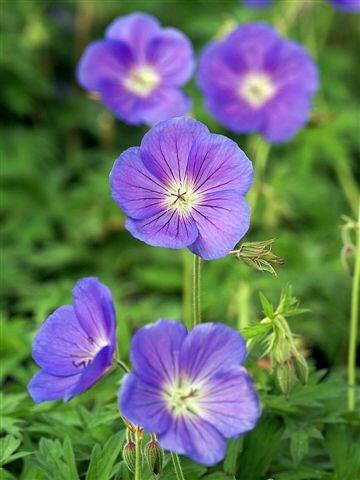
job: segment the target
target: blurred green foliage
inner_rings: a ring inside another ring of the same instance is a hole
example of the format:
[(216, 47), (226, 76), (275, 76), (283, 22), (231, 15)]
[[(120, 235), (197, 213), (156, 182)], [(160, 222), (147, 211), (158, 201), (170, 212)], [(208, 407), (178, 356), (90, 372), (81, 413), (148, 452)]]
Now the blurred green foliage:
[[(319, 64), (321, 84), (310, 123), (292, 142), (271, 148), (264, 182), (246, 241), (257, 241), (277, 237), (274, 249), (286, 261), (277, 278), (251, 270), (233, 257), (205, 263), (203, 270), (202, 317), (209, 321), (222, 321), (239, 328), (248, 328), (262, 318), (259, 290), (276, 305), (282, 288), (289, 284), (308, 312), (290, 320), (292, 329), (300, 335), (312, 370), (307, 387), (297, 382), (288, 399), (282, 395), (272, 376), (250, 357), (249, 363), (263, 399), (264, 415), (257, 428), (243, 439), (231, 441), (224, 464), (208, 470), (182, 458), (186, 480), (237, 478), (243, 480), (273, 478), (277, 480), (323, 479), (354, 480), (359, 472), (359, 416), (346, 414), (345, 370), (351, 281), (341, 264), (341, 214), (354, 216), (358, 197), (356, 179), (360, 177), (359, 146), (359, 17), (336, 12), (326, 1), (281, 1), (262, 11), (250, 11), (237, 0), (62, 0), (3, 0), (1, 7), (1, 82), (2, 240), (2, 315), (1, 372), (2, 390), (1, 445), (0, 478), (28, 480), (131, 479), (119, 455), (124, 436), (116, 405), (116, 393), (122, 373), (115, 371), (89, 391), (67, 404), (34, 405), (26, 393), (26, 384), (37, 368), (31, 358), (31, 341), (41, 322), (59, 305), (71, 302), (71, 288), (80, 277), (94, 275), (112, 289), (117, 307), (120, 356), (127, 361), (130, 337), (135, 328), (161, 317), (182, 318), (182, 252), (152, 248), (134, 239), (124, 230), (124, 217), (109, 195), (108, 174), (116, 157), (125, 149), (139, 144), (146, 129), (126, 126), (78, 87), (75, 78), (76, 63), (88, 42), (102, 37), (105, 27), (117, 16), (142, 9), (158, 17), (163, 25), (177, 26), (191, 38), (197, 53), (205, 43), (235, 23), (263, 19), (287, 31), (287, 35), (307, 46)], [(194, 115), (212, 130), (233, 137), (253, 161), (254, 138), (227, 133), (204, 109), (193, 79), (185, 89), (194, 98)], [(175, 478), (168, 459), (162, 479), (171, 480)]]

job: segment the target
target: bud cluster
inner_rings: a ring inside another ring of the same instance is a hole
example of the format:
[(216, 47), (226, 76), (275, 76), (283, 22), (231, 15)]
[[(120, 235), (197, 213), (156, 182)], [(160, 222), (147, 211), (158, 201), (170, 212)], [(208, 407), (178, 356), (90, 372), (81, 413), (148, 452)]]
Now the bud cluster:
[(257, 242), (245, 242), (240, 244), (239, 248), (230, 252), (229, 255), (232, 255), (246, 263), (249, 266), (261, 272), (268, 272), (275, 276), (277, 276), (274, 266), (284, 266), (284, 259), (276, 255), (272, 250), (272, 246), (275, 240), (275, 238), (263, 241)]
[[(144, 455), (148, 466), (152, 475), (156, 478), (162, 473), (164, 462), (164, 452), (159, 443), (156, 437), (156, 435), (152, 434), (149, 442), (144, 447), (143, 451), (140, 451), (141, 459), (141, 464)], [(122, 449), (123, 460), (128, 469), (133, 473), (135, 472), (136, 460), (136, 441), (141, 441), (142, 434), (138, 427), (135, 431), (131, 428), (126, 428), (126, 440)], [(137, 440), (133, 439), (136, 434)]]
[(306, 312), (308, 310), (299, 309), (296, 298), (292, 296), (292, 292), (290, 286), (282, 292), (278, 307), (274, 310), (269, 301), (262, 295), (260, 296), (265, 316), (260, 325), (267, 328), (267, 336), (261, 340), (267, 345), (262, 355), (269, 355), (271, 360), (271, 366), (281, 391), (286, 395), (290, 393), (297, 378), (302, 384), (306, 384), (308, 379), (308, 366), (296, 336), (292, 333), (288, 323), (286, 317)]

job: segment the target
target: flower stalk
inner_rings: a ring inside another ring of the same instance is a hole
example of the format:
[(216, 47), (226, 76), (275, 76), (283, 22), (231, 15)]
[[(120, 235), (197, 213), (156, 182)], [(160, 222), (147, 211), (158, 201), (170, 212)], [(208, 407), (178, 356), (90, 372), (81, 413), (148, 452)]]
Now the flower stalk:
[(193, 327), (201, 323), (201, 302), (200, 298), (201, 292), (201, 259), (198, 255), (194, 255), (193, 272)]
[(263, 188), (264, 177), (268, 159), (270, 151), (270, 144), (258, 136), (252, 141), (254, 142), (251, 146), (253, 150), (254, 160), (254, 183), (252, 188), (249, 193), (249, 202), (251, 206), (253, 214), (256, 210), (258, 200)]
[(356, 229), (356, 252), (355, 265), (352, 285), (351, 304), (350, 326), (349, 339), (348, 364), (348, 383), (349, 387), (348, 392), (348, 407), (349, 411), (353, 411), (355, 409), (356, 397), (355, 395), (356, 391), (356, 352), (357, 342), (359, 307), (360, 274), (360, 204), (359, 209), (358, 222), (355, 227)]
[(183, 304), (183, 321), (189, 331), (192, 326), (192, 267), (191, 256), (187, 250), (183, 249), (182, 253), (183, 267), (183, 290), (182, 294)]
[(135, 436), (135, 444), (136, 448), (135, 451), (135, 480), (141, 480), (141, 469), (142, 465), (141, 452), (142, 433), (139, 427), (138, 426)]
[(173, 452), (171, 452), (171, 457), (173, 462), (174, 468), (176, 474), (177, 480), (185, 480), (185, 478), (183, 474), (180, 462), (178, 455)]

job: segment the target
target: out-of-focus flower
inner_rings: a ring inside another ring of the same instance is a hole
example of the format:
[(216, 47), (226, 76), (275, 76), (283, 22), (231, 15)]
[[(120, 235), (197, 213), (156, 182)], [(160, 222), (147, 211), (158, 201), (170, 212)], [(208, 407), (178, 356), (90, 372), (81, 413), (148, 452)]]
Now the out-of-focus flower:
[(252, 164), (235, 142), (221, 135), (211, 134), (203, 123), (187, 118), (176, 118), (161, 123), (151, 129), (143, 138), (140, 148), (134, 147), (123, 152), (115, 162), (110, 177), (112, 196), (127, 216), (126, 227), (135, 237), (151, 245), (177, 249), (187, 247), (194, 253), (208, 260), (224, 256), (232, 249), (248, 230), (250, 219), (250, 209), (244, 197), (252, 183), (253, 175)]
[(119, 392), (120, 410), (127, 419), (141, 426), (148, 432), (156, 433), (161, 446), (167, 450), (186, 455), (198, 463), (209, 465), (215, 464), (224, 458), (226, 450), (225, 438), (235, 438), (253, 429), (260, 415), (260, 411), (258, 397), (248, 374), (242, 365), (246, 355), (245, 341), (240, 333), (222, 324), (205, 323), (197, 326), (188, 333), (183, 325), (178, 322), (170, 320), (160, 320), (154, 324), (141, 328), (133, 337), (131, 345), (131, 361), (135, 371), (126, 376)]
[(200, 57), (197, 79), (200, 88), (205, 96), (205, 105), (218, 120), (231, 130), (238, 133), (258, 131), (271, 143), (277, 143), (289, 140), (307, 121), (310, 113), (312, 97), (318, 86), (318, 75), (316, 65), (306, 50), (300, 45), (292, 41), (285, 40), (270, 26), (262, 22), (258, 22), (237, 27), (223, 41), (213, 42), (206, 46)]
[(355, 12), (360, 11), (360, 0), (327, 0), (336, 8), (339, 10), (346, 12)]
[(34, 340), (32, 354), (35, 361), (42, 369), (34, 375), (28, 386), (29, 393), (35, 402), (51, 401), (61, 399), (67, 401), (89, 388), (102, 376), (112, 363), (116, 345), (116, 320), (112, 296), (110, 290), (96, 279), (91, 277), (80, 280), (73, 290), (74, 306), (62, 306), (49, 316), (41, 327)]
[(185, 114), (191, 109), (191, 100), (185, 96), (180, 87), (190, 78), (194, 66), (192, 45), (184, 34), (173, 28), (162, 28), (156, 18), (144, 13), (134, 13), (127, 16), (118, 18), (107, 28), (104, 40), (96, 41), (87, 47), (78, 65), (77, 74), (78, 81), (86, 90), (98, 93), (105, 104), (119, 118), (130, 124), (154, 124), (162, 120)]
[(264, 8), (271, 4), (273, 0), (243, 0), (244, 4), (249, 7), (252, 8), (259, 9)]

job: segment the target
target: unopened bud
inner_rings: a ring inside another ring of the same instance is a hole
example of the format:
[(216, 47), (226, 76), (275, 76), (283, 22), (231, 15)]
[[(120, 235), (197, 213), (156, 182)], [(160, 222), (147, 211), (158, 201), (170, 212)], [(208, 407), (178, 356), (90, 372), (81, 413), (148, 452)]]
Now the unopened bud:
[(291, 360), (286, 362), (278, 364), (276, 367), (276, 375), (279, 386), (281, 390), (286, 396), (290, 393), (292, 389), (296, 379), (293, 362)]
[(280, 363), (281, 364), (289, 361), (292, 355), (290, 343), (286, 340), (285, 336), (282, 336), (277, 342), (273, 350), (273, 358), (276, 364)]
[(308, 366), (304, 356), (299, 353), (296, 355), (295, 362), (295, 369), (297, 377), (304, 386), (307, 383), (308, 379)]
[(134, 473), (135, 472), (136, 458), (136, 446), (134, 442), (130, 439), (128, 439), (124, 444), (122, 453), (123, 455), (123, 459), (125, 464), (130, 471)]
[(144, 451), (145, 457), (149, 466), (151, 472), (156, 476), (161, 474), (163, 469), (164, 459), (164, 452), (159, 443), (154, 437), (151, 441), (146, 444)]

